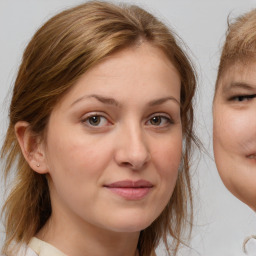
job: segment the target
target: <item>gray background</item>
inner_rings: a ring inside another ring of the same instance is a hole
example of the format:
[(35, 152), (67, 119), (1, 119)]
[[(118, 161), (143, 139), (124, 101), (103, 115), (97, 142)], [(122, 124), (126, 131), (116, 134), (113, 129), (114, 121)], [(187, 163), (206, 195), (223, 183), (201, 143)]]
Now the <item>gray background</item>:
[[(199, 76), (199, 89), (196, 100), (196, 129), (211, 157), (204, 154), (195, 160), (193, 171), (193, 185), (195, 205), (195, 223), (190, 248), (185, 247), (181, 249), (178, 255), (183, 256), (242, 256), (242, 244), (245, 237), (256, 233), (256, 217), (254, 212), (235, 198), (225, 189), (218, 176), (213, 159), (212, 148), (212, 118), (211, 107), (219, 55), (227, 26), (227, 16), (234, 17), (256, 7), (256, 0), (147, 0), (138, 0), (136, 1), (122, 1), (138, 4), (152, 12), (173, 28), (187, 44), (189, 53), (192, 57), (197, 67)], [(56, 13), (66, 8), (84, 2), (80, 0), (0, 0), (0, 102), (1, 106), (0, 113), (0, 144), (1, 146), (7, 125), (8, 104), (10, 97), (10, 89), (13, 84), (23, 50), (27, 43), (38, 27)], [(1, 175), (0, 189), (1, 193), (0, 200), (2, 206), (4, 196), (3, 187), (3, 178)], [(4, 235), (0, 232), (0, 245), (2, 244)], [(165, 255), (160, 246), (158, 256)], [(1, 232), (3, 232), (2, 226), (0, 226)]]

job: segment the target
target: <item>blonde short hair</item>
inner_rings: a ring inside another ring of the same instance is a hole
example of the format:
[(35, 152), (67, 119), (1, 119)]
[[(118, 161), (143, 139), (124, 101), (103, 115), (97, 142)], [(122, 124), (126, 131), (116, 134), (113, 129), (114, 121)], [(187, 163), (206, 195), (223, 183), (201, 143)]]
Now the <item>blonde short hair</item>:
[(236, 18), (233, 22), (229, 23), (228, 28), (226, 34), (226, 39), (223, 47), (219, 65), (217, 78), (216, 85), (216, 89), (217, 89), (220, 78), (225, 73), (228, 68), (236, 63), (246, 63), (250, 61), (256, 57), (256, 9), (255, 9), (247, 13)]

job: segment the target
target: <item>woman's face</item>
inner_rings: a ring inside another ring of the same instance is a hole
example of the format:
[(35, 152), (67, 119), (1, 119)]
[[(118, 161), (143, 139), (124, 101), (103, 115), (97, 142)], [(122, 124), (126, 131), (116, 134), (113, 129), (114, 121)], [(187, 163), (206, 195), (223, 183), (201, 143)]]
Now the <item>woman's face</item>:
[(248, 65), (242, 64), (235, 64), (228, 69), (221, 78), (218, 84), (218, 88), (216, 92), (213, 109), (214, 123), (213, 129), (214, 135), (214, 151), (217, 168), (223, 181), (226, 186), (234, 195), (247, 204), (256, 211), (256, 97), (256, 63), (249, 63)]
[(146, 43), (139, 46), (126, 49), (112, 55), (88, 71), (61, 100), (53, 110), (49, 120), (44, 150), (46, 171), (49, 175), (49, 182), (53, 212), (57, 222), (65, 221), (64, 226), (72, 225), (87, 226), (120, 232), (133, 232), (142, 230), (151, 224), (160, 214), (168, 202), (174, 190), (181, 158), (182, 146), (182, 126), (180, 116), (180, 80), (179, 75), (174, 66), (160, 50)]

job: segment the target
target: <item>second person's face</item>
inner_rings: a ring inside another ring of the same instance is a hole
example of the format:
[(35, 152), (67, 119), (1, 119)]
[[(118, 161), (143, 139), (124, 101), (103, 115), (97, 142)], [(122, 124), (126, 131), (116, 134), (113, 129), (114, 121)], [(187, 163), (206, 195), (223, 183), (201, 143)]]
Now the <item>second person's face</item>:
[(249, 205), (252, 209), (256, 210), (256, 63), (250, 63), (247, 65), (237, 63), (230, 67), (221, 78), (219, 82), (215, 97), (213, 110), (214, 122), (213, 130), (214, 134), (214, 151), (216, 164), (221, 177), (227, 188), (237, 197), (242, 201)]

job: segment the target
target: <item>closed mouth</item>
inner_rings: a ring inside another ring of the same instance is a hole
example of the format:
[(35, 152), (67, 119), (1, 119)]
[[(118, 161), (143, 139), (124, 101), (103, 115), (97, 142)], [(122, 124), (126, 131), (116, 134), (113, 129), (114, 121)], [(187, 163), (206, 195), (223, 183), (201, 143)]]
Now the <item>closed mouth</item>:
[(110, 184), (104, 185), (104, 187), (113, 188), (152, 188), (153, 186), (153, 184), (148, 181), (144, 180), (139, 180), (135, 181), (129, 180), (124, 180), (120, 181), (114, 182)]
[(132, 200), (132, 201), (136, 200), (140, 200), (146, 197), (150, 192), (153, 187), (154, 187), (153, 184), (145, 180), (131, 181), (133, 180), (122, 180), (124, 181), (120, 181), (105, 185), (103, 186), (106, 188), (121, 197), (127, 200)]

